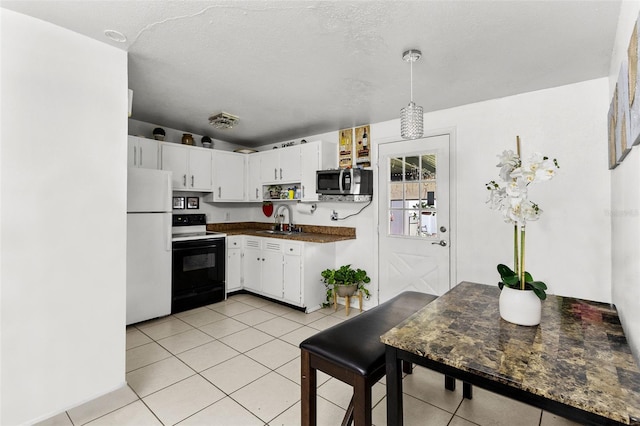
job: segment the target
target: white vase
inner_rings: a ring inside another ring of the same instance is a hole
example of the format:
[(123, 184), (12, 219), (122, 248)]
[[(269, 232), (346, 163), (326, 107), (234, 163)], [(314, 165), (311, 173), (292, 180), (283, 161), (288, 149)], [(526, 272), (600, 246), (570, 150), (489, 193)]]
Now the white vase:
[(534, 326), (539, 324), (541, 320), (541, 310), (542, 308), (541, 301), (532, 290), (521, 290), (513, 289), (503, 285), (499, 300), (499, 306), (500, 316), (507, 321), (518, 325), (529, 326)]

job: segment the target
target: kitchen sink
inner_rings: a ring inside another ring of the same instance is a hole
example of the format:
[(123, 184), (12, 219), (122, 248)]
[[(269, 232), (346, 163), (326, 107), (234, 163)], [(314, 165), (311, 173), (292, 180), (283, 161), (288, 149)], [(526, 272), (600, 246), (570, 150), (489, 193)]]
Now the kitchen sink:
[(264, 234), (279, 235), (288, 235), (301, 234), (301, 232), (286, 231), (272, 230), (259, 230), (255, 232), (258, 233)]

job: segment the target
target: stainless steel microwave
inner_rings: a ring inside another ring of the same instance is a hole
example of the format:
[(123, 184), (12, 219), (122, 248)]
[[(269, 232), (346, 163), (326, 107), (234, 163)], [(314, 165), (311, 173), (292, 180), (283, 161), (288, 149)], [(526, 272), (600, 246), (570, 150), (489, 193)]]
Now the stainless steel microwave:
[(364, 169), (335, 169), (333, 170), (324, 170), (316, 172), (316, 191), (318, 194), (331, 195), (373, 195), (373, 171)]

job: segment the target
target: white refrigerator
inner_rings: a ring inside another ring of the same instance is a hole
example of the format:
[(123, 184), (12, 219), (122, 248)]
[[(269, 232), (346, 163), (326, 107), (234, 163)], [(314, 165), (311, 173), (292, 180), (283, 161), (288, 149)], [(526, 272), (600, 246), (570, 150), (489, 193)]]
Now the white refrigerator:
[(126, 325), (131, 324), (171, 314), (171, 272), (172, 250), (171, 228), (172, 224), (171, 183), (171, 172), (149, 169), (128, 168), (127, 195), (127, 296)]

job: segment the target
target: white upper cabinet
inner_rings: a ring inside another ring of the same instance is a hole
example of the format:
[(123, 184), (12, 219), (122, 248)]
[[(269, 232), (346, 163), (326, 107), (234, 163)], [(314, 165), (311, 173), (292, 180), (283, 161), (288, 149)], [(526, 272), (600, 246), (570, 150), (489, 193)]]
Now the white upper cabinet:
[(259, 153), (261, 159), (260, 176), (263, 184), (268, 183), (291, 183), (300, 182), (301, 167), (300, 160), (300, 146), (285, 147), (287, 148), (275, 149)]
[(247, 201), (245, 189), (246, 169), (246, 154), (242, 154), (217, 150), (213, 152), (213, 201)]
[(300, 146), (292, 146), (280, 150), (280, 161), (279, 170), (282, 182), (299, 182), (301, 178), (301, 153)]
[(301, 201), (318, 201), (318, 195), (316, 192), (316, 170), (336, 169), (338, 165), (337, 144), (333, 144), (325, 141), (316, 141), (300, 145), (301, 153)]
[(159, 144), (156, 140), (133, 136), (128, 136), (128, 151), (127, 155), (128, 163), (128, 167), (154, 169), (158, 169), (159, 148)]
[(174, 190), (183, 190), (205, 192), (212, 192), (212, 150), (204, 148), (194, 147), (172, 143), (162, 143), (161, 148), (161, 158), (162, 170), (168, 170), (173, 172), (172, 185)]
[(247, 201), (258, 202), (263, 201), (262, 191), (261, 168), (261, 153), (248, 154), (247, 171), (246, 175), (247, 181)]

